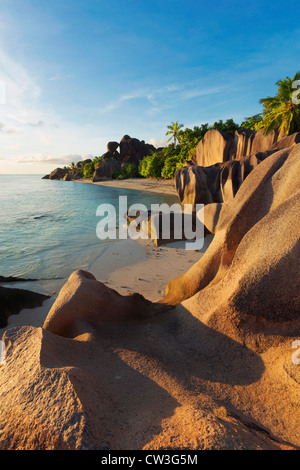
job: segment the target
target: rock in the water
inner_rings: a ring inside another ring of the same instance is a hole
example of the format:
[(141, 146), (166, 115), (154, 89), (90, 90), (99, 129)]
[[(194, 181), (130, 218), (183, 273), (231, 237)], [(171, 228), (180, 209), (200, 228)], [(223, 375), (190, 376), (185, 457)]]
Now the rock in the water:
[(8, 283), (21, 282), (25, 282), (36, 281), (36, 279), (25, 278), (21, 278), (12, 276), (4, 277), (6, 276), (0, 276), (0, 283)]
[(9, 315), (14, 315), (18, 314), (21, 310), (26, 309), (34, 308), (42, 305), (45, 300), (49, 298), (49, 296), (26, 290), (22, 289), (8, 288), (0, 286), (0, 328), (4, 328), (7, 324), (7, 319)]
[(54, 180), (58, 180), (63, 179), (65, 175), (69, 172), (69, 170), (65, 168), (57, 168), (51, 172), (49, 178), (49, 179)]
[(63, 178), (64, 181), (73, 181), (71, 180), (75, 179), (75, 175), (71, 173), (66, 173)]

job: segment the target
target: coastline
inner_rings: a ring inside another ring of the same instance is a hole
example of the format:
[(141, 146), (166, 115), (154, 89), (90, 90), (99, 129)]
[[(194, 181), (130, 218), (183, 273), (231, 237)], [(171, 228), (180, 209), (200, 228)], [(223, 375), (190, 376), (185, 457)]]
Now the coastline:
[[(214, 235), (207, 235), (205, 239), (203, 248), (198, 251), (184, 249), (184, 242), (180, 241), (167, 244), (160, 247), (155, 246), (152, 240), (131, 240), (131, 239), (116, 241), (100, 255), (89, 265), (81, 268), (94, 275), (96, 279), (124, 296), (130, 295), (136, 292), (142, 295), (148, 300), (155, 302), (164, 296), (165, 289), (169, 281), (185, 272), (202, 257), (212, 240)], [(57, 291), (39, 307), (31, 309), (24, 309), (17, 314), (8, 316), (8, 325), (0, 330), (0, 339), (7, 330), (14, 327), (27, 326), (42, 327), (45, 320), (51, 308), (58, 296), (60, 289), (67, 279), (65, 279)]]
[[(141, 294), (147, 299), (155, 302), (163, 297), (168, 282), (187, 271), (193, 264), (197, 262), (204, 253), (213, 237), (205, 237), (204, 247), (198, 251), (184, 249), (184, 242), (180, 241), (167, 244), (157, 247), (151, 239), (145, 240), (117, 240), (87, 265), (80, 266), (76, 268), (89, 272), (95, 276), (98, 281), (102, 282), (122, 295), (126, 296), (136, 292)], [(42, 306), (31, 309), (23, 309), (18, 314), (9, 316), (7, 327), (0, 329), (0, 340), (6, 330), (15, 327), (28, 325), (41, 328), (62, 287), (68, 278), (52, 280), (49, 286), (49, 292), (37, 282), (11, 286), (23, 288), (37, 292), (41, 291), (51, 297), (45, 301)], [(174, 180), (159, 180), (136, 178), (137, 179), (102, 181), (104, 182), (93, 182), (89, 179), (73, 180), (77, 182), (87, 184), (93, 184), (162, 194), (177, 197)]]
[(103, 186), (135, 190), (152, 192), (177, 196), (174, 180), (159, 180), (148, 178), (138, 178), (119, 180), (110, 180), (98, 182), (93, 182), (91, 178), (82, 178), (77, 180), (71, 180), (78, 183), (93, 184)]

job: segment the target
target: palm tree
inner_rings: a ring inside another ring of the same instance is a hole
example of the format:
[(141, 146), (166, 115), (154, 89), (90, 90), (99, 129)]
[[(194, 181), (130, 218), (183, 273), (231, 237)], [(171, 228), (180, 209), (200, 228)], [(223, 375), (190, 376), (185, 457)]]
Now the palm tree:
[(300, 79), (300, 72), (297, 72), (292, 79), (288, 77), (277, 82), (277, 94), (273, 97), (267, 97), (260, 100), (260, 103), (264, 106), (262, 126), (264, 129), (264, 135), (268, 134), (273, 130), (278, 130), (280, 138), (295, 132), (300, 131), (300, 105), (291, 98), (295, 90), (294, 82)]
[(174, 122), (172, 122), (171, 125), (169, 125), (166, 127), (170, 130), (166, 132), (166, 135), (171, 135), (167, 142), (170, 142), (173, 138), (174, 140), (174, 146), (176, 146), (176, 143), (178, 139), (178, 133), (181, 128), (183, 128), (183, 124), (178, 124), (178, 121)]

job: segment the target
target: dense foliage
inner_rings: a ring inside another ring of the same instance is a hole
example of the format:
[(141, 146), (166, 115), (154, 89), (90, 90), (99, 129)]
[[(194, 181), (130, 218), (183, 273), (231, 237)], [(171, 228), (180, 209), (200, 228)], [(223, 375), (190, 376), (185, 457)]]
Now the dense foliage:
[(102, 157), (95, 157), (91, 163), (87, 163), (82, 167), (83, 177), (86, 178), (92, 178), (95, 171), (96, 165), (100, 162), (101, 158)]
[(145, 157), (140, 161), (139, 166), (139, 174), (144, 177), (151, 178), (160, 178), (162, 169), (164, 164), (164, 160), (162, 154), (163, 153), (155, 152)]
[(276, 83), (277, 87), (277, 94), (273, 97), (268, 97), (260, 99), (260, 103), (264, 106), (263, 117), (261, 124), (265, 134), (267, 134), (276, 129), (281, 137), (300, 131), (300, 105), (298, 97), (299, 93), (295, 90), (299, 89), (300, 81), (300, 72), (297, 72), (293, 78), (286, 77), (285, 79), (280, 80)]
[(118, 172), (114, 172), (112, 175), (113, 179), (119, 179), (117, 180), (127, 179), (131, 179), (139, 176), (139, 174), (138, 167), (133, 163), (126, 163), (120, 168), (122, 169)]
[(144, 177), (169, 179), (173, 178), (176, 169), (183, 167), (186, 161), (190, 161), (195, 153), (197, 145), (209, 129), (216, 129), (234, 135), (235, 130), (239, 129), (241, 127), (231, 119), (227, 119), (226, 121), (220, 120), (211, 125), (207, 123), (200, 126), (196, 126), (192, 129), (188, 128), (182, 129), (176, 132), (177, 146), (175, 142), (170, 144), (162, 150), (144, 158), (140, 163), (139, 168), (140, 175)]

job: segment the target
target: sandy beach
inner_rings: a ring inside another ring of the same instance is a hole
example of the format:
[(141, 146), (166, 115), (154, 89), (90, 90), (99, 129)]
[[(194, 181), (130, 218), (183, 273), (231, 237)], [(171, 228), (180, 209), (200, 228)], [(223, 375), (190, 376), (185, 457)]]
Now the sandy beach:
[(154, 192), (162, 194), (167, 194), (177, 196), (174, 180), (159, 180), (148, 178), (137, 178), (121, 180), (110, 180), (98, 182), (93, 182), (91, 178), (86, 179), (82, 178), (74, 181), (82, 183), (113, 187), (118, 188), (123, 188), (127, 189), (145, 191)]
[[(117, 241), (106, 251), (101, 255), (89, 266), (82, 268), (91, 273), (100, 281), (125, 296), (136, 292), (141, 294), (149, 300), (156, 301), (163, 297), (166, 286), (170, 280), (184, 273), (196, 262), (202, 257), (214, 236), (210, 235), (205, 237), (204, 247), (198, 251), (184, 249), (184, 242), (179, 241), (158, 247), (150, 240), (125, 240)], [(58, 296), (58, 291), (45, 301), (42, 306), (32, 309), (24, 309), (19, 314), (9, 316), (7, 326), (0, 330), (0, 338), (7, 329), (17, 326), (29, 326), (42, 327), (49, 311)]]

